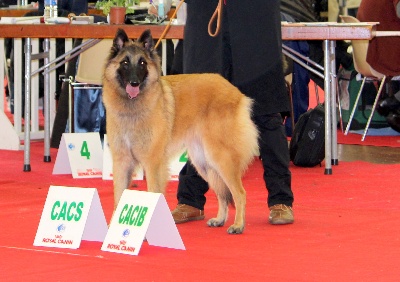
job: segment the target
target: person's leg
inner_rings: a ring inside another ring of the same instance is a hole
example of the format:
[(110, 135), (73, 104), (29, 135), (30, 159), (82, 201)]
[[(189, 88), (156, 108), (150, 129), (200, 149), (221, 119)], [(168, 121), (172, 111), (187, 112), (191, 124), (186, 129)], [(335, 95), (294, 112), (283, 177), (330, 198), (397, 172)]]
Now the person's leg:
[(204, 207), (206, 200), (205, 195), (209, 188), (207, 182), (200, 176), (198, 174), (196, 170), (190, 162), (189, 160), (182, 169), (179, 175), (179, 180), (177, 196), (178, 201), (178, 205), (172, 212), (175, 223), (182, 223), (193, 220), (199, 220), (204, 219)]
[(377, 105), (376, 110), (381, 116), (385, 116), (386, 117), (393, 112), (399, 109), (400, 109), (400, 91), (399, 91), (392, 96), (390, 96), (380, 101), (379, 102)]
[(255, 116), (254, 120), (259, 130), (260, 134), (259, 144), (260, 148), (260, 156), (263, 164), (264, 172), (264, 178), (268, 192), (268, 205), (271, 211), (269, 219), (270, 223), (275, 224), (285, 224), (293, 222), (293, 214), (291, 209), (293, 202), (293, 194), (291, 188), (291, 173), (289, 169), (289, 153), (287, 140), (284, 127), (280, 114), (267, 114), (269, 115)]
[(189, 160), (185, 165), (181, 171), (179, 175), (179, 180), (177, 196), (179, 204), (184, 204), (192, 206), (203, 211), (206, 200), (205, 193), (209, 190), (208, 184), (197, 172)]
[(388, 108), (389, 113), (387, 114), (386, 119), (388, 123), (391, 128), (398, 132), (400, 132), (400, 91), (398, 91), (391, 97), (387, 98), (381, 102), (381, 104), (385, 104)]
[(396, 92), (393, 96), (399, 101), (400, 101), (400, 90)]
[[(183, 73), (195, 73), (212, 72), (221, 73), (221, 63), (220, 46), (221, 42), (219, 37), (215, 38), (211, 37), (207, 32), (208, 20), (212, 15), (219, 2), (216, 0), (210, 1), (193, 1), (187, 4), (187, 18), (183, 43), (182, 56)], [(181, 223), (193, 220), (204, 219), (204, 207), (206, 200), (204, 195), (208, 190), (208, 183), (200, 177), (189, 161), (180, 172), (177, 197), (178, 199), (178, 206), (171, 212), (176, 223)]]
[(268, 205), (272, 206), (276, 204), (284, 204), (288, 206), (292, 206), (293, 200), (293, 194), (291, 190), (291, 173), (289, 169), (289, 154), (288, 145), (283, 126), (280, 114), (271, 114), (267, 115), (253, 117), (260, 133), (260, 154), (264, 169), (264, 179), (269, 193), (268, 196)]

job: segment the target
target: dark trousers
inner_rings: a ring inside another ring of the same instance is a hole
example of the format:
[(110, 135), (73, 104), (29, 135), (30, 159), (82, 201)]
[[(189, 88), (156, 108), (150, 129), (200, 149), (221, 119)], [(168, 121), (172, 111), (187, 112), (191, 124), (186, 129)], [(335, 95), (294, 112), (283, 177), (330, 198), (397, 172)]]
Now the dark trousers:
[[(270, 114), (266, 115), (253, 117), (255, 123), (260, 133), (259, 143), (260, 145), (260, 155), (264, 170), (264, 178), (268, 192), (268, 206), (272, 206), (276, 204), (284, 204), (292, 207), (293, 199), (293, 194), (291, 188), (291, 174), (288, 168), (289, 162), (289, 154), (284, 126), (280, 114)], [(180, 172), (178, 190), (177, 196), (179, 204), (186, 204), (197, 208), (203, 210), (206, 200), (205, 195), (209, 188), (208, 183), (199, 176), (195, 169), (189, 161)]]
[[(216, 37), (210, 37), (207, 31), (208, 21), (217, 6), (218, 1), (214, 0), (207, 1), (193, 0), (187, 4), (187, 17), (183, 50), (183, 73), (197, 73), (208, 72), (219, 73), (233, 84), (238, 87), (241, 92), (254, 100), (253, 110), (254, 120), (260, 133), (259, 143), (264, 172), (264, 177), (268, 192), (268, 205), (281, 204), (292, 206), (293, 196), (291, 189), (291, 175), (289, 169), (289, 153), (287, 140), (284, 127), (280, 113), (289, 111), (289, 98), (286, 91), (282, 68), (279, 1), (269, 1), (267, 7), (264, 0), (248, 1), (245, 14), (239, 7), (240, 0), (228, 1), (224, 7), (220, 34)], [(180, 174), (177, 197), (180, 204), (187, 204), (203, 210), (206, 201), (205, 194), (208, 190), (208, 184), (199, 176), (194, 168), (188, 163), (182, 170)], [(261, 26), (274, 26), (278, 28), (269, 28), (259, 32)], [(258, 34), (256, 39), (253, 34)], [(257, 17), (257, 23), (253, 22)]]

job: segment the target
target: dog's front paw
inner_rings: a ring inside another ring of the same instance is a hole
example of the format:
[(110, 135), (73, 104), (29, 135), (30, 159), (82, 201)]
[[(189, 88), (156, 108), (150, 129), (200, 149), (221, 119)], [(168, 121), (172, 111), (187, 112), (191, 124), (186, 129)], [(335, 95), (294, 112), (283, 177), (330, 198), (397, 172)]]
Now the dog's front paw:
[(245, 226), (239, 226), (234, 224), (230, 226), (227, 230), (228, 234), (239, 234), (243, 233), (244, 227)]
[(212, 218), (207, 221), (207, 225), (210, 227), (220, 227), (224, 225), (225, 221), (223, 220), (221, 220), (217, 218)]

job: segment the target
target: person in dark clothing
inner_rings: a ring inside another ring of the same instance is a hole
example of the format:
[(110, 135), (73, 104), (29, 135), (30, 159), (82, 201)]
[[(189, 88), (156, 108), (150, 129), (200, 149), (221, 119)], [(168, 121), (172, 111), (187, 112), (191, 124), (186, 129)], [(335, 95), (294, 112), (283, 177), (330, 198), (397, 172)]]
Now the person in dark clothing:
[[(77, 15), (83, 14), (87, 14), (88, 12), (88, 0), (58, 0), (57, 2), (57, 6), (58, 10), (64, 10), (73, 13)], [(38, 10), (40, 11), (44, 11), (44, 0), (39, 0), (38, 2), (39, 6)]]
[[(286, 113), (290, 111), (289, 97), (286, 90), (283, 72), (281, 49), (281, 28), (280, 1), (276, 0), (271, 1), (259, 0), (227, 0), (223, 6), (222, 20), (220, 33), (212, 38), (208, 33), (208, 23), (219, 1), (187, 0), (187, 15), (183, 46), (183, 73), (190, 73), (212, 72), (221, 74), (235, 85), (246, 95), (254, 100), (253, 119), (258, 128), (260, 135), (259, 141), (260, 155), (264, 170), (264, 178), (268, 192), (268, 198), (267, 202), (270, 210), (269, 223), (274, 224), (288, 224), (294, 221), (292, 206), (294, 198), (291, 187), (291, 173), (289, 169), (289, 155), (287, 139), (281, 113)], [(189, 161), (180, 172), (177, 197), (179, 203), (172, 213), (176, 223), (182, 223), (187, 221), (204, 219), (205, 194), (208, 190), (208, 184), (197, 173)]]
[[(390, 76), (398, 76), (400, 73), (400, 54), (398, 50), (398, 47), (400, 43), (400, 36), (393, 36), (391, 37), (374, 37), (369, 43), (367, 54), (367, 61), (373, 69), (383, 74)], [(399, 0), (385, 0), (381, 1), (363, 0), (358, 10), (357, 17), (361, 22), (380, 22), (376, 27), (377, 31), (400, 31), (400, 20), (396, 13), (397, 6), (400, 10)]]

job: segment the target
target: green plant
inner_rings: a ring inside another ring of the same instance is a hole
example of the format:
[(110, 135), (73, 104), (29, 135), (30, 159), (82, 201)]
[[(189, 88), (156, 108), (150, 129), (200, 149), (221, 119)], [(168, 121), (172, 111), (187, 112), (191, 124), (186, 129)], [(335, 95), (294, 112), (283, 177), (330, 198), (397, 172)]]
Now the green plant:
[[(131, 8), (129, 8), (130, 5), (128, 4), (132, 1), (120, 0), (100, 0), (96, 2), (95, 8), (104, 10), (103, 11), (103, 14), (108, 15), (111, 7), (127, 7), (127, 9), (126, 13), (132, 13), (135, 11)], [(136, 4), (141, 1), (134, 0), (135, 4)]]

